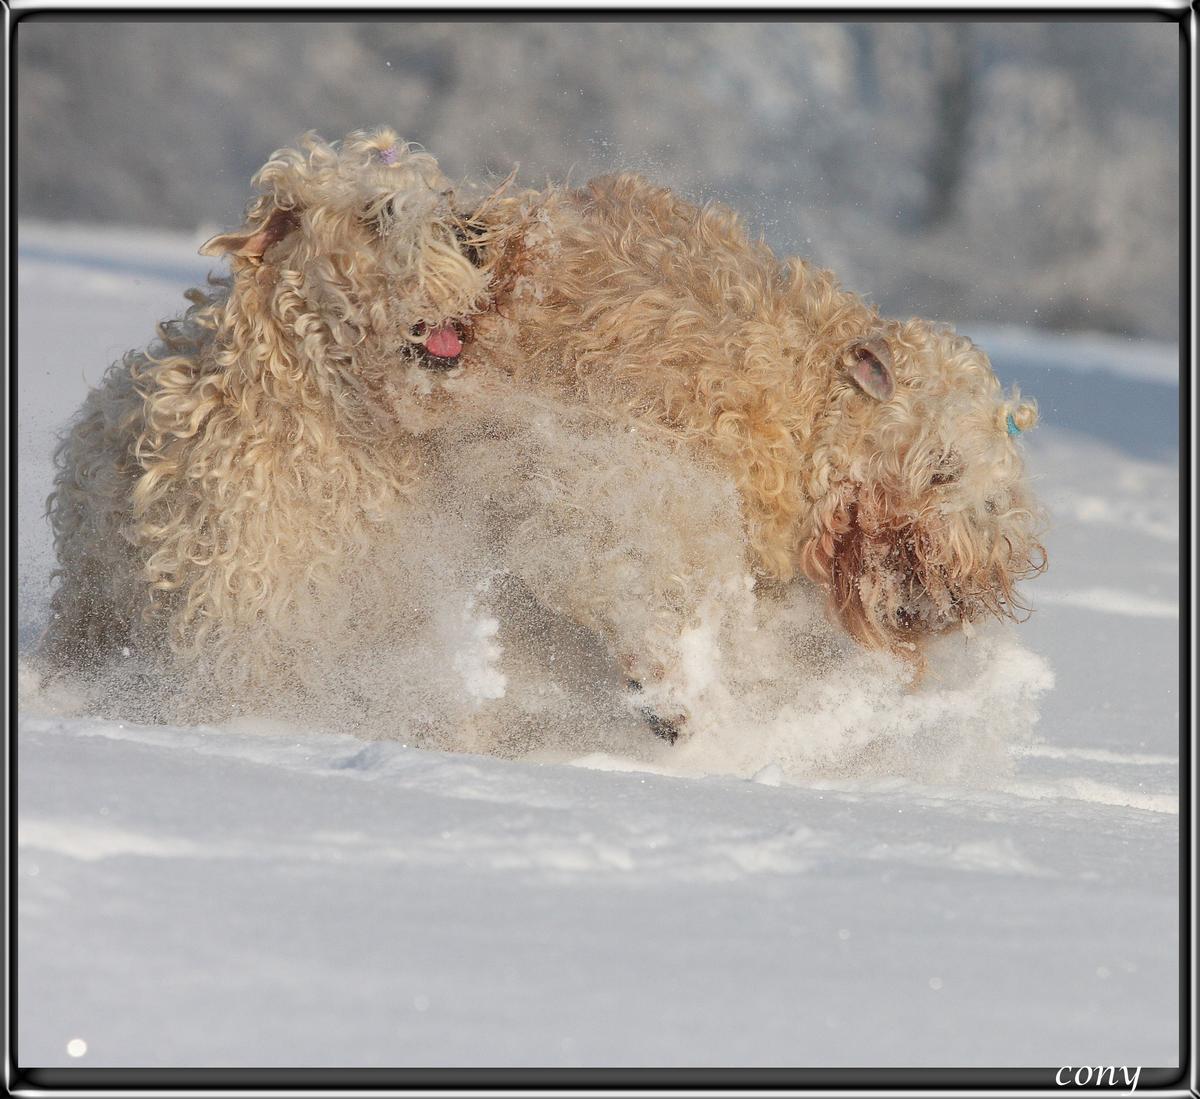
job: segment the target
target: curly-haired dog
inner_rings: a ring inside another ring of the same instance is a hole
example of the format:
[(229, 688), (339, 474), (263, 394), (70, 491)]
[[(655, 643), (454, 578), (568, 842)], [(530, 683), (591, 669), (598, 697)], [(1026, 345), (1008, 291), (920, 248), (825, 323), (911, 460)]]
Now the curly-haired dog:
[(170, 650), (179, 662), (202, 663), (225, 681), (261, 682), (281, 673), (310, 597), (350, 559), (370, 551), (383, 516), (413, 478), (416, 459), (407, 443), (423, 411), (410, 375), (453, 363), (469, 335), (469, 318), (487, 306), (492, 275), (478, 246), (486, 240), (464, 215), (434, 159), (382, 132), (353, 134), (334, 147), (310, 135), (299, 149), (282, 149), (260, 170), (243, 229), (211, 239), (202, 251), (231, 257), (231, 276), (187, 295), (193, 304), (182, 318), (159, 325), (159, 342), (123, 357), (89, 396), (56, 454), (57, 477), (49, 508), (59, 566), (46, 647), (56, 664), (87, 667), (131, 645), (144, 655)]
[[(781, 263), (764, 244), (750, 241), (731, 210), (696, 206), (631, 174), (597, 180), (579, 191), (555, 190), (513, 196), (493, 208), (512, 254), (499, 267), (519, 272), (501, 296), (502, 308), (479, 326), (478, 357), (468, 357), (466, 369), (501, 368), (521, 386), (555, 393), (667, 432), (729, 473), (740, 492), (749, 560), (761, 590), (803, 577), (826, 592), (830, 607), (849, 634), (866, 646), (890, 650), (920, 667), (927, 638), (986, 616), (1017, 617), (1023, 609), (1014, 585), (1045, 567), (1037, 508), (1030, 494), (1016, 437), (1036, 423), (1036, 405), (1003, 393), (982, 350), (947, 326), (921, 320), (889, 321), (827, 272), (793, 258)], [(661, 600), (651, 613), (632, 614), (628, 588), (596, 583), (596, 566), (582, 562), (573, 587), (636, 679), (655, 683), (656, 705), (682, 717), (689, 709), (679, 645), (707, 592), (737, 590), (680, 559), (672, 575), (692, 577), (690, 598)], [(656, 620), (656, 643), (623, 625)]]
[[(696, 707), (683, 647), (702, 603), (744, 598), (745, 586), (729, 582), (729, 544), (743, 545), (743, 561), (761, 592), (802, 578), (824, 591), (834, 615), (857, 641), (920, 662), (925, 639), (988, 614), (1012, 617), (1021, 608), (1013, 586), (1045, 564), (1016, 436), (1036, 422), (1036, 407), (1002, 393), (984, 354), (945, 325), (889, 321), (827, 273), (750, 240), (730, 210), (695, 206), (632, 175), (461, 203), (428, 156), (400, 146), (388, 131), (276, 154), (261, 172), (245, 230), (210, 241), (209, 250), (232, 256), (233, 276), (160, 331), (161, 343), (118, 364), (88, 402), (61, 451), (52, 511), (60, 563), (50, 650), (65, 658), (167, 639), (179, 657), (199, 654), (256, 676), (278, 672), (296, 638), (295, 611), (344, 559), (382, 551), (380, 515), (420, 481), (422, 468), (454, 471), (454, 449), (490, 418), (509, 439), (520, 437), (519, 395), (597, 417), (718, 470), (736, 486), (741, 512), (727, 538), (688, 537), (663, 539), (658, 516), (618, 506), (621, 491), (598, 492), (595, 468), (555, 451), (552, 492), (518, 493), (520, 504), (485, 509), (498, 546), (529, 546), (531, 535), (557, 545), (552, 569), (532, 567), (514, 550), (507, 560), (541, 602), (599, 633), (659, 716), (675, 723)], [(603, 499), (611, 501), (608, 527), (621, 527), (602, 559), (562, 534)], [(529, 446), (515, 474), (536, 485), (538, 447)], [(656, 573), (631, 583), (630, 560)], [(421, 537), (399, 525), (387, 537)]]

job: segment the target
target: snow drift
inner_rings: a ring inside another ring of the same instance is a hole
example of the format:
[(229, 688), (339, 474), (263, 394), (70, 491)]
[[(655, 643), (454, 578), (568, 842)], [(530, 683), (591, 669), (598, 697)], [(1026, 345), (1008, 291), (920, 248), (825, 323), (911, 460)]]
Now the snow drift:
[[(46, 681), (35, 658), (53, 567), (44, 519), (52, 438), (106, 366), (180, 305), (180, 288), (204, 277), (189, 241), (134, 232), (22, 225), (19, 293), (17, 607), (18, 663), (16, 932), (18, 1056), (22, 1065), (1164, 1065), (1178, 1056), (1178, 484), (1169, 454), (1178, 395), (1161, 368), (1170, 350), (1103, 340), (1108, 360), (1126, 364), (1120, 391), (1101, 385), (1093, 341), (1024, 337), (1018, 361), (994, 357), (1006, 385), (1036, 369), (1055, 388), (1028, 443), (1037, 490), (1051, 512), (1050, 571), (1028, 588), (1037, 611), (1026, 625), (944, 638), (914, 691), (900, 668), (846, 644), (799, 586), (783, 600), (745, 599), (737, 613), (696, 619), (688, 663), (713, 719), (673, 749), (649, 732), (626, 685), (591, 636), (529, 599), (508, 557), (471, 518), (499, 482), (517, 511), (554, 482), (525, 477), (523, 459), (649, 462), (649, 450), (603, 430), (563, 432), (563, 420), (527, 417), (488, 463), (468, 455), (430, 484), (414, 535), (395, 544), (396, 587), (353, 592), (379, 635), (313, 663), (313, 690), (208, 724), (162, 722), (186, 716), (185, 683), (137, 684), (138, 654), (117, 660), (111, 685)], [(709, 471), (656, 454), (701, 524), (730, 504), (730, 493)], [(586, 542), (566, 534), (553, 553), (512, 547), (527, 567), (554, 569), (604, 543), (603, 525), (581, 516)], [(651, 519), (666, 502), (636, 499)]]

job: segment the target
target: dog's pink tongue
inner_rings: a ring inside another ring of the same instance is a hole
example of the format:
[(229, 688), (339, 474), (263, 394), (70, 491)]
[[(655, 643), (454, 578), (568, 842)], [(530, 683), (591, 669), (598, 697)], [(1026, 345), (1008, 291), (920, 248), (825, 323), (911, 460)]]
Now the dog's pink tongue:
[(444, 325), (431, 331), (425, 341), (425, 348), (430, 354), (440, 358), (455, 358), (462, 352), (462, 341), (458, 334), (451, 325)]

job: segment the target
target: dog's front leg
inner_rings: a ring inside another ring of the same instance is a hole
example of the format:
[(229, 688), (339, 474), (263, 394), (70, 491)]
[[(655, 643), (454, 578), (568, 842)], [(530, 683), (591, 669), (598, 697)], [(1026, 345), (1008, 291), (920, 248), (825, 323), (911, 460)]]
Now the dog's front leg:
[[(519, 577), (541, 604), (598, 634), (628, 681), (632, 681), (629, 703), (644, 714), (655, 732), (672, 741), (712, 705), (721, 690), (722, 634), (731, 614), (744, 612), (749, 594), (742, 523), (735, 489), (724, 477), (678, 449), (644, 441), (611, 425), (584, 436), (555, 430), (532, 430), (524, 440), (510, 439), (514, 475), (506, 481), (502, 539), (506, 569)], [(504, 455), (493, 446), (489, 453), (493, 474), (506, 463)]]

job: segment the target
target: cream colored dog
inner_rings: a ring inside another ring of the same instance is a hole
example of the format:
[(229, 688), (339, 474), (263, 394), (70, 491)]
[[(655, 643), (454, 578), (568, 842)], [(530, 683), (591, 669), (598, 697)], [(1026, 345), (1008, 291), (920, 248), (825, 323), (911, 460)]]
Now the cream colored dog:
[(86, 402), (56, 454), (57, 476), (49, 506), (59, 566), (46, 647), (55, 664), (87, 667), (131, 646), (144, 656), (169, 650), (178, 664), (211, 667), (214, 681), (266, 682), (280, 675), (311, 597), (338, 580), (346, 560), (373, 552), (384, 532), (386, 515), (416, 474), (410, 439), (425, 406), (419, 393), (426, 366), (447, 365), (460, 354), (466, 324), (491, 302), (488, 264), (464, 243), (478, 235), (456, 208), (454, 192), (432, 158), (402, 145), (387, 131), (353, 134), (336, 148), (310, 135), (299, 149), (282, 149), (260, 170), (244, 228), (208, 241), (204, 253), (231, 258), (232, 275), (187, 295), (193, 304), (182, 319), (160, 324), (158, 342), (117, 362)]
[(702, 529), (706, 503), (626, 516), (611, 502), (615, 558), (643, 562), (641, 573), (568, 547), (571, 524), (623, 492), (597, 469), (556, 453), (550, 492), (531, 442), (511, 471), (519, 490), (506, 507), (483, 507), (499, 546), (562, 541), (553, 569), (525, 567), (516, 549), (506, 558), (539, 600), (600, 634), (670, 733), (693, 709), (679, 646), (705, 600), (742, 597), (730, 581), (730, 544), (761, 593), (795, 582), (816, 584), (851, 637), (922, 665), (925, 639), (986, 616), (1018, 616), (1017, 582), (1045, 566), (1017, 437), (1036, 423), (1036, 406), (1003, 393), (982, 350), (944, 325), (886, 320), (828, 273), (793, 258), (782, 263), (723, 207), (697, 207), (632, 175), (604, 178), (586, 186), (460, 198), (428, 157), (383, 131), (276, 153), (260, 173), (245, 229), (210, 242), (207, 251), (232, 257), (232, 278), (198, 293), (185, 319), (160, 326), (160, 343), (119, 363), (89, 399), (58, 455), (59, 474), (51, 509), (61, 570), (48, 646), (57, 660), (95, 660), (119, 645), (170, 646), (176, 660), (211, 662), (253, 681), (279, 674), (297, 627), (296, 611), (348, 560), (386, 552), (385, 537), (404, 537), (403, 506), (431, 467), (453, 477), (455, 448), (486, 437), (521, 438), (522, 406), (586, 417), (715, 471), (737, 489), (724, 532)]

